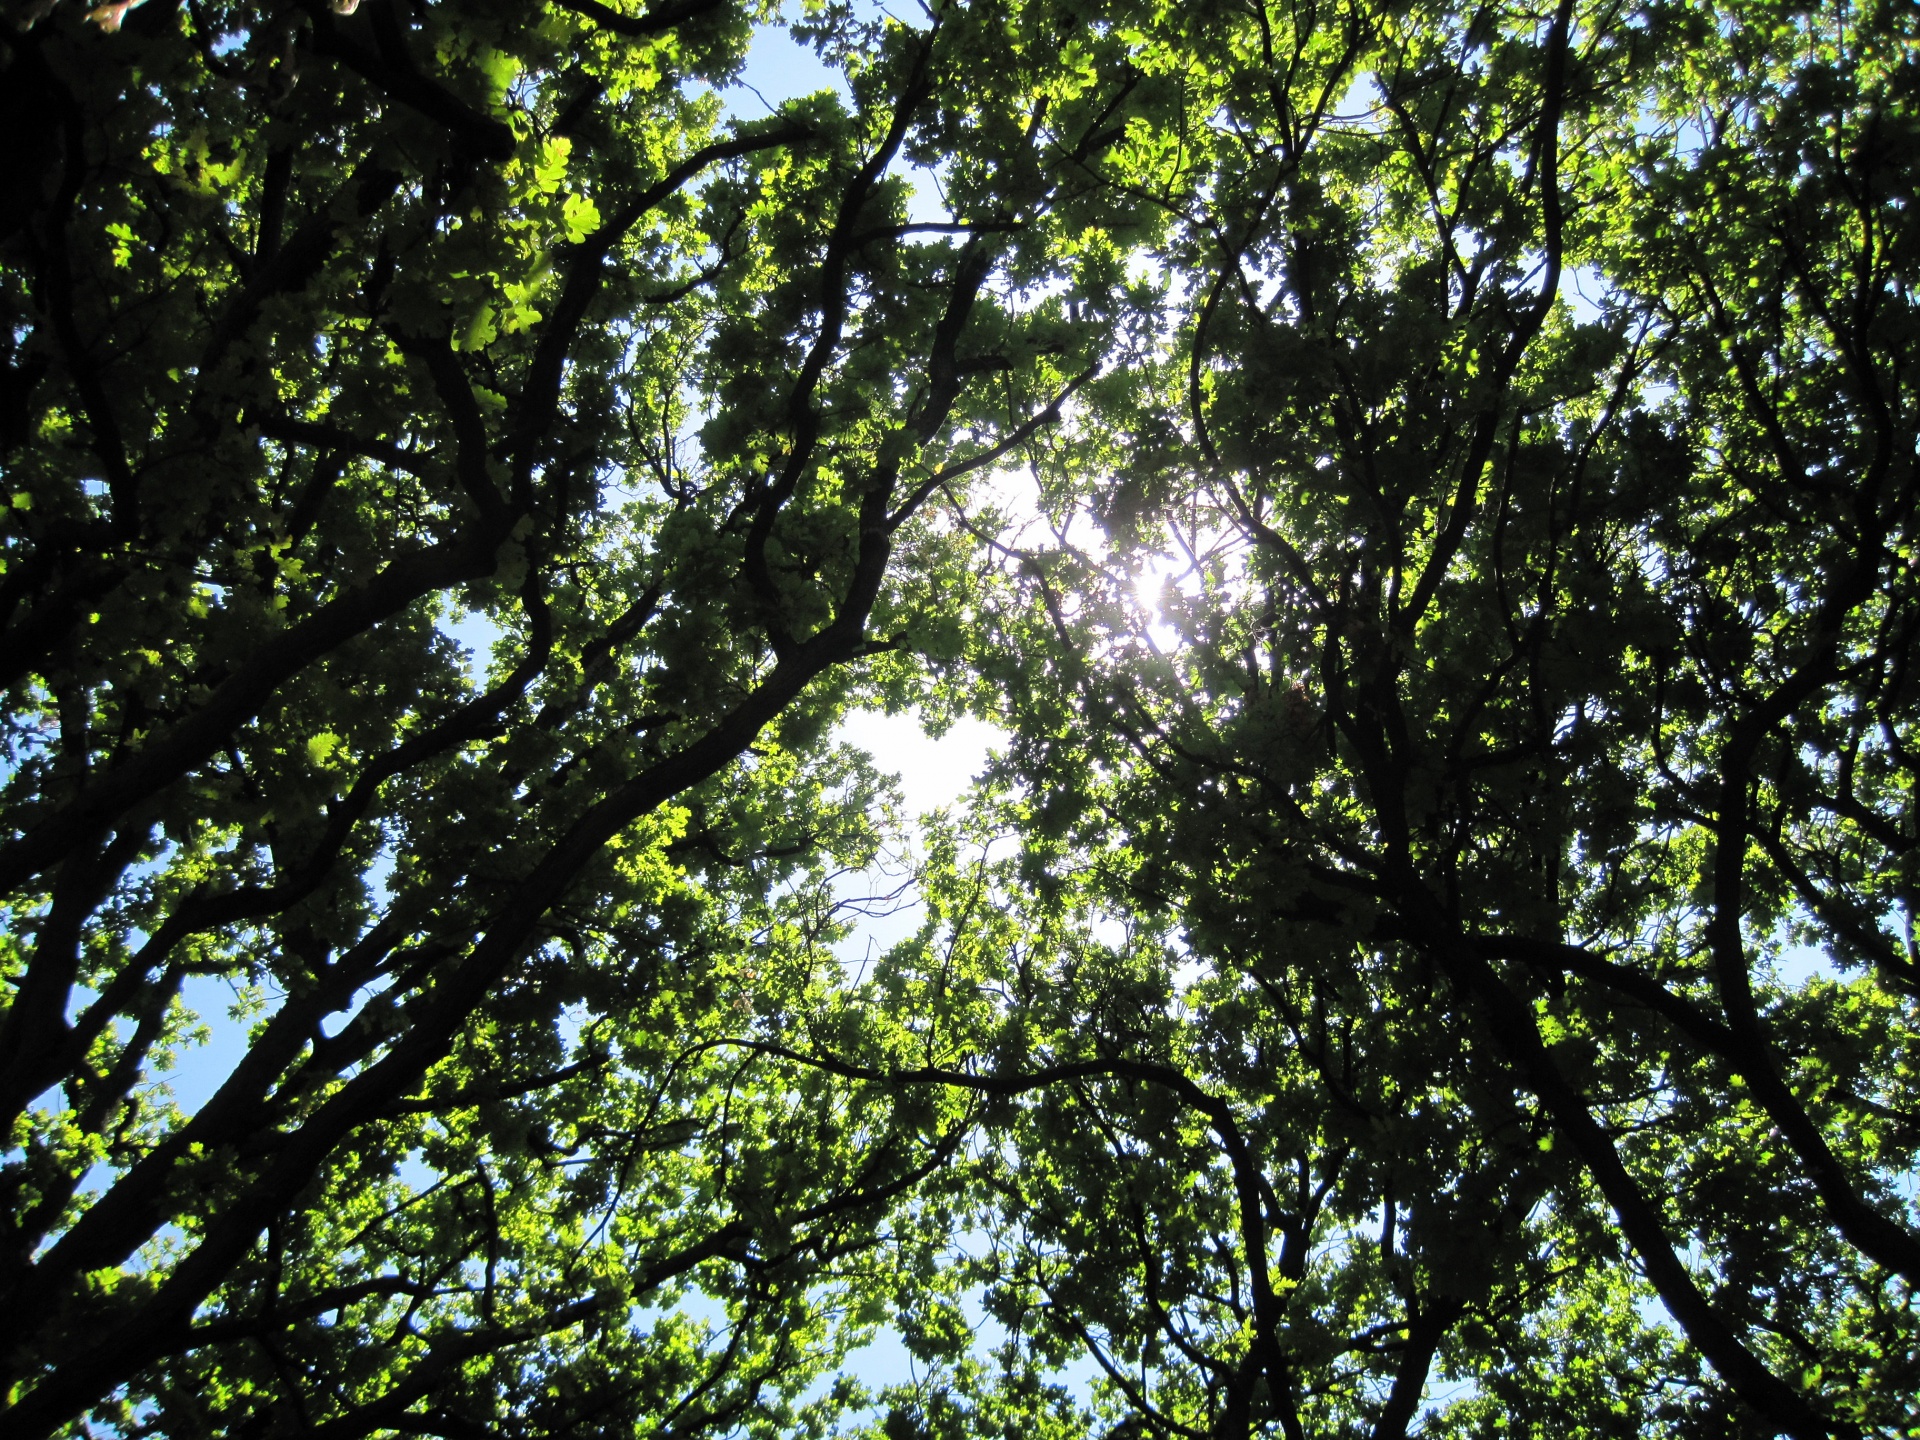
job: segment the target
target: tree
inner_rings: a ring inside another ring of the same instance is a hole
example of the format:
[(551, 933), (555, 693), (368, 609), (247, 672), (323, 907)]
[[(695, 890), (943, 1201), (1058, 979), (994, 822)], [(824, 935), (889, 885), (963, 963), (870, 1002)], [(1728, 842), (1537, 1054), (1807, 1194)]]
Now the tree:
[[(1426, 3), (950, 4), (901, 20), (826, 6), (804, 26), (848, 87), (725, 124), (708, 85), (732, 72), (757, 12), (707, 4), (34, 4), (9, 12), (5, 354), (7, 773), (3, 790), (6, 1422), (10, 1433), (590, 1435), (858, 1426), (859, 1388), (824, 1376), (889, 1314), (927, 1374), (881, 1396), (885, 1436), (1116, 1434), (1906, 1434), (1916, 1416), (1915, 769), (1915, 20), (1890, 6)], [(919, 702), (991, 711), (1014, 735), (993, 791), (929, 840), (923, 929), (867, 974), (842, 976), (833, 875), (870, 857), (886, 822), (883, 782), (829, 737), (845, 705)], [(245, 1058), (191, 1116), (154, 1086), (215, 982), (252, 1018)], [(1020, 460), (1046, 523), (1022, 535), (966, 482)], [(450, 632), (475, 614), (501, 635), (476, 681)], [(908, 212), (907, 166), (946, 209)]]
[[(823, 1423), (842, 1390), (795, 1415), (808, 1383), (862, 1333), (922, 1223), (902, 1198), (959, 1143), (963, 1105), (858, 1086), (709, 1043), (823, 981), (836, 924), (827, 878), (876, 844), (876, 775), (826, 738), (855, 684), (905, 693), (910, 649), (938, 643), (963, 547), (922, 510), (1059, 415), (1125, 303), (1114, 277), (1063, 245), (1106, 200), (1061, 190), (1099, 135), (1101, 95), (1042, 69), (981, 65), (1006, 12), (944, 5), (915, 25), (834, 13), (815, 32), (848, 81), (761, 121), (722, 121), (712, 86), (736, 69), (757, 11), (709, 0), (639, 9), (597, 2), (137, 4), (12, 6), (5, 46), (5, 573), (4, 998), (0, 1067), (9, 1135), (0, 1280), (6, 1433), (243, 1434), (577, 1434)], [(182, 988), (223, 982), (248, 1026), (244, 1057), (191, 1115), (153, 1083), (197, 1033)], [(943, 154), (966, 131), (944, 221), (908, 223), (902, 167)], [(500, 635), (474, 679), (450, 631), (467, 615)], [(712, 1327), (677, 1303), (696, 1281), (722, 1315)]]
[(1001, 1141), (974, 1183), (987, 1301), (1042, 1373), (1075, 1349), (1096, 1358), (1110, 1418), (1158, 1436), (1360, 1434), (1908, 1434), (1919, 1420), (1915, 879), (1916, 442), (1914, 17), (1886, 6), (1564, 4), (1555, 7), (1266, 4), (1108, 10), (1138, 70), (1178, 77), (1185, 120), (1101, 157), (1107, 182), (1164, 208), (1165, 349), (1090, 386), (1084, 420), (1027, 446), (1045, 523), (1020, 536), (977, 521), (1004, 561), (972, 655), (1014, 737), (998, 805), (1022, 858), (943, 866), (940, 968), (903, 949), (895, 964), (961, 994), (999, 989), (1004, 1004), (952, 1000), (893, 1082), (999, 1093)]

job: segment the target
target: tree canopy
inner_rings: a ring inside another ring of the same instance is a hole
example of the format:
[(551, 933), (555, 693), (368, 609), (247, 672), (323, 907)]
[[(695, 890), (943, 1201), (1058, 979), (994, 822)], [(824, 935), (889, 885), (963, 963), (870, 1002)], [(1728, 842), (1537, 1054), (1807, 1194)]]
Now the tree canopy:
[[(1894, 3), (994, 0), (776, 11), (727, 1), (9, 1), (0, 62), (11, 156), (0, 180), (5, 766), (0, 772), (1, 1422), (10, 1436), (1187, 1436), (1920, 1435), (1920, 817), (1915, 810), (1920, 508), (1920, 17)], [(835, 729), (855, 707), (992, 719), (1008, 739), (967, 805), (909, 826), (885, 770)], [(742, 120), (723, 100), (756, 29), (790, 22), (840, 81)], [(848, 963), (848, 878), (906, 843), (921, 926), (869, 966)], [(183, 1108), (165, 1079), (207, 1041), (209, 993), (245, 1032), (217, 1089)], [(875, 1394), (845, 1367), (884, 1328), (916, 1367)]]

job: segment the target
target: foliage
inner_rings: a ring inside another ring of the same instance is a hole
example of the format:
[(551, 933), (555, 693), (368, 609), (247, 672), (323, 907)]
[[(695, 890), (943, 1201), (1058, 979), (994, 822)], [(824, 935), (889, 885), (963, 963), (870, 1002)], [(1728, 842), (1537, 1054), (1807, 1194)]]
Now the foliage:
[[(1, 839), (7, 1433), (627, 1436), (691, 1431), (919, 1436), (1920, 1434), (1915, 754), (1917, 104), (1914, 16), (1895, 6), (1360, 0), (941, 4), (902, 18), (826, 4), (797, 19), (846, 86), (729, 121), (715, 95), (767, 13), (708, 0), (633, 10), (592, 0), (59, 6), (9, 11), (4, 345), (6, 830)], [(899, 838), (886, 781), (831, 730), (850, 703), (989, 713), (1011, 737), (975, 807), (925, 832), (918, 933), (848, 974), (841, 881)], [(190, 1115), (159, 1085), (220, 985), (248, 1027), (244, 1059)], [(836, 1368), (885, 1321), (917, 1370), (873, 1397)], [(456, 636), (499, 636), (471, 669)]]

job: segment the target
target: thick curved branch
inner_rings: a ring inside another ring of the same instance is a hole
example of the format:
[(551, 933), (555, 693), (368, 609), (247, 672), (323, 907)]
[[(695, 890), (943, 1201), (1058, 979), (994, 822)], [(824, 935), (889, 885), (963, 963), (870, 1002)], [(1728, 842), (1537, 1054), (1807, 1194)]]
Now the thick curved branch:
[(677, 26), (724, 8), (728, 0), (684, 0), (655, 7), (637, 16), (618, 11), (598, 0), (554, 0), (560, 7), (592, 21), (599, 26), (627, 38), (643, 38), (662, 33)]
[(505, 122), (483, 112), (419, 70), (407, 52), (398, 21), (380, 13), (390, 0), (376, 0), (367, 10), (378, 48), (371, 48), (360, 42), (321, 0), (304, 0), (302, 7), (311, 26), (314, 52), (339, 61), (390, 99), (412, 109), (448, 129), (459, 145), (481, 160), (500, 161), (510, 158), (516, 145), (513, 129)]

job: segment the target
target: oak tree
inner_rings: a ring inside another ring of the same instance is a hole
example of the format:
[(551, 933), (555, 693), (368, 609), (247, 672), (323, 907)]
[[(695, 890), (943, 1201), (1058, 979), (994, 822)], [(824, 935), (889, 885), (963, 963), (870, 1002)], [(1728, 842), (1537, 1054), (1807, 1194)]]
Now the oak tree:
[(932, 873), (936, 919), (890, 983), (923, 998), (917, 1048), (854, 1072), (991, 1097), (998, 1140), (967, 1181), (979, 1233), (971, 1274), (1025, 1359), (1007, 1375), (957, 1366), (939, 1403), (902, 1396), (903, 1413), (934, 1431), (1083, 1356), (1110, 1421), (1151, 1435), (1909, 1434), (1920, 1419), (1916, 883), (1916, 536), (1920, 533), (1916, 50), (1912, 11), (1876, 5), (1255, 4), (1102, 7), (1133, 68), (1171, 91), (1099, 163), (1105, 182), (1158, 208), (1166, 229), (1144, 243), (1163, 286), (1159, 353), (1103, 375), (1069, 425), (1026, 445), (1037, 516), (973, 514), (993, 562), (972, 641), (979, 701), (1014, 732), (995, 800)]
[[(708, 1044), (807, 981), (836, 925), (827, 876), (873, 852), (875, 773), (826, 737), (852, 686), (891, 685), (886, 660), (941, 632), (961, 545), (923, 511), (1044, 424), (1098, 363), (1116, 280), (1059, 242), (1104, 201), (1071, 186), (1101, 117), (1068, 90), (1044, 116), (1018, 107), (1051, 73), (980, 65), (1005, 10), (946, 6), (912, 18), (823, 16), (814, 36), (846, 81), (758, 120), (726, 120), (716, 87), (737, 71), (757, 10), (719, 1), (146, 3), (10, 5), (5, 39), (4, 364), (6, 764), (0, 821), (0, 1095), (9, 1135), (0, 1174), (0, 1425), (9, 1433), (596, 1434), (821, 1423), (843, 1394), (807, 1397), (808, 1383), (871, 1324), (891, 1253), (917, 1243), (902, 1197), (959, 1142), (965, 1107), (876, 1093)], [(189, 1114), (162, 1082), (202, 1033), (186, 997), (224, 993), (246, 1030), (228, 1074)], [(966, 134), (940, 218), (909, 221), (907, 176)], [(457, 634), (498, 634), (471, 672)]]

